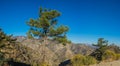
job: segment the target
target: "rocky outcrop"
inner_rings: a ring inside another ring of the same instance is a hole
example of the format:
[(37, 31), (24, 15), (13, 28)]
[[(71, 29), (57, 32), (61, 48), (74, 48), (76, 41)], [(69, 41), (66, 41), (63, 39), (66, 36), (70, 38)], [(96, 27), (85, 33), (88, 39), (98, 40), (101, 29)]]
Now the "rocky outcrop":
[[(38, 64), (44, 61), (48, 63), (51, 66), (57, 66), (62, 62), (66, 60), (68, 60), (72, 58), (75, 54), (85, 54), (83, 55), (91, 53), (94, 49), (91, 47), (86, 45), (80, 44), (66, 44), (66, 46), (65, 46), (62, 44), (56, 41), (50, 40), (47, 41), (48, 44), (44, 44), (42, 40), (34, 39), (28, 39), (24, 37), (18, 37), (18, 39), (16, 43), (9, 46), (9, 48), (5, 48), (0, 51), (2, 52), (6, 52), (5, 57), (7, 58), (11, 58), (16, 61), (22, 63), (31, 64), (38, 63)], [(11, 47), (13, 49), (8, 49)]]
[(80, 44), (68, 44), (65, 46), (60, 43), (56, 42), (57, 41), (48, 40), (48, 44), (46, 45), (43, 44), (41, 40), (38, 40), (34, 39), (36, 40), (27, 39), (22, 42), (20, 43), (23, 45), (32, 49), (33, 51), (34, 52), (30, 54), (32, 55), (34, 60), (37, 60), (37, 62), (41, 62), (43, 59), (47, 61), (51, 66), (58, 66), (60, 62), (62, 62), (71, 58), (75, 55), (73, 54), (82, 54), (86, 55), (91, 53), (94, 49), (91, 47), (86, 45)]

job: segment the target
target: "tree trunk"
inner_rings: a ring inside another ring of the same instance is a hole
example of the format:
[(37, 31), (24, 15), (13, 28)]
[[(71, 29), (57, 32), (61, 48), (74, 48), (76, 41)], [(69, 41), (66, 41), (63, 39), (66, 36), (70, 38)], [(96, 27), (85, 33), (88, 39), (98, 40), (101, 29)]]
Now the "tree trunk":
[(44, 42), (42, 43), (47, 44), (48, 44), (47, 40), (47, 36), (45, 36), (43, 38)]
[(43, 57), (42, 62), (46, 62), (46, 57), (45, 46), (47, 43), (47, 36), (44, 36), (43, 38), (43, 42), (41, 46), (42, 50)]

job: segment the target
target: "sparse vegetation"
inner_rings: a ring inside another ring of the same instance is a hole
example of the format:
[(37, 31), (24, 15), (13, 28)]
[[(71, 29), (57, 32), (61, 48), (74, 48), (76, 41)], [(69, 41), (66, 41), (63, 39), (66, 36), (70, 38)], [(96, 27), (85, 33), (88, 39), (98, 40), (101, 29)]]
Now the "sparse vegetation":
[(115, 45), (108, 45), (108, 41), (103, 39), (104, 38), (100, 38), (99, 37), (98, 42), (95, 46), (95, 44), (92, 45), (97, 47), (97, 48), (94, 52), (89, 55), (92, 56), (96, 58), (98, 62), (99, 60), (99, 62), (102, 61), (112, 61), (116, 59), (118, 60), (119, 58), (119, 53), (118, 55), (119, 51), (119, 47)]
[(120, 54), (116, 54), (116, 60), (120, 60)]
[(80, 66), (91, 65), (96, 63), (96, 59), (91, 56), (85, 56), (78, 54), (79, 55), (75, 55), (71, 60), (71, 62), (72, 66)]
[(84, 65), (84, 61), (85, 57), (83, 55), (77, 54), (79, 55), (75, 55), (71, 60), (72, 66), (83, 66)]
[(108, 49), (116, 53), (120, 53), (120, 47), (114, 44), (112, 44), (108, 46), (107, 49)]
[(102, 60), (105, 61), (112, 61), (116, 59), (116, 55), (113, 51), (107, 50), (106, 50), (102, 56)]
[(90, 56), (85, 56), (84, 63), (84, 65), (90, 65), (98, 63), (97, 62), (97, 61), (94, 57)]

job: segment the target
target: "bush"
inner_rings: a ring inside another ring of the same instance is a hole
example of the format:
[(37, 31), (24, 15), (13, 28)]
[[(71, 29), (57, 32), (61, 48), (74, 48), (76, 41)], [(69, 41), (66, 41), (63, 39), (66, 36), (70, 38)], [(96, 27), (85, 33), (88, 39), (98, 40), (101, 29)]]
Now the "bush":
[(112, 61), (116, 59), (116, 55), (113, 51), (107, 50), (106, 50), (102, 57), (103, 60), (108, 61)]
[(119, 60), (120, 58), (120, 54), (116, 54), (116, 60)]
[(97, 61), (94, 57), (90, 56), (85, 56), (84, 63), (84, 65), (91, 65), (96, 63)]
[(82, 55), (78, 55), (80, 54), (76, 55), (71, 59), (72, 66), (84, 66), (83, 60), (86, 58)]
[(75, 55), (71, 60), (71, 62), (72, 66), (81, 66), (94, 64), (96, 63), (96, 59), (91, 56), (85, 56), (78, 54), (79, 55)]

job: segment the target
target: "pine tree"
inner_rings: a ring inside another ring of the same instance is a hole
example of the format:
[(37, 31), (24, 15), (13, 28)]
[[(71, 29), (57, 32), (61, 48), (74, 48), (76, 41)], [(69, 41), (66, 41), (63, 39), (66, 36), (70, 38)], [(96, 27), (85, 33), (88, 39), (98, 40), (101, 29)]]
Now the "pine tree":
[(66, 26), (62, 25), (58, 26), (58, 22), (57, 18), (61, 15), (60, 12), (56, 11), (58, 10), (53, 10), (44, 8), (40, 8), (39, 15), (38, 19), (30, 19), (28, 23), (27, 21), (27, 25), (31, 26), (30, 27), (30, 29), (27, 33), (28, 38), (40, 38), (44, 39), (45, 44), (47, 42), (45, 41), (49, 38), (62, 38), (60, 37), (65, 38), (66, 38), (66, 33), (68, 32), (69, 28)]
[(3, 48), (11, 43), (13, 43), (17, 40), (15, 39), (14, 38), (13, 40), (12, 35), (7, 35), (3, 32), (1, 28), (0, 29), (0, 48)]
[[(16, 40), (17, 39), (13, 39), (12, 36), (13, 35), (6, 35), (2, 30), (1, 28), (0, 30), (0, 66), (4, 66), (4, 63), (9, 61), (11, 60), (7, 60), (10, 58), (6, 58), (5, 55), (5, 54), (9, 54), (9, 52), (7, 51), (1, 51), (3, 50), (10, 49), (14, 49), (12, 47), (14, 44)], [(7, 66), (8, 66), (8, 65), (7, 64)]]
[(99, 61), (103, 60), (102, 59), (102, 56), (106, 50), (108, 45), (108, 41), (106, 40), (103, 39), (105, 38), (99, 38), (97, 44), (94, 44), (92, 45), (97, 47), (97, 48), (92, 54), (91, 52), (91, 56), (93, 56)]
[(56, 11), (58, 10), (54, 10), (43, 8), (41, 7), (39, 11), (39, 17), (36, 19), (30, 19), (28, 23), (27, 21), (27, 25), (30, 26), (30, 29), (27, 33), (28, 38), (33, 38), (31, 39), (37, 38), (38, 39), (42, 39), (45, 41), (42, 43), (45, 43), (39, 46), (42, 47), (42, 51), (43, 57), (42, 61), (45, 62), (46, 62), (46, 53), (43, 46), (45, 46), (46, 43), (47, 45), (47, 39), (52, 39), (50, 38), (55, 39), (59, 41), (58, 39), (66, 40), (65, 41), (66, 43), (67, 38), (66, 33), (68, 32), (69, 28), (67, 26), (61, 25), (59, 27), (57, 18), (61, 15), (60, 12)]

